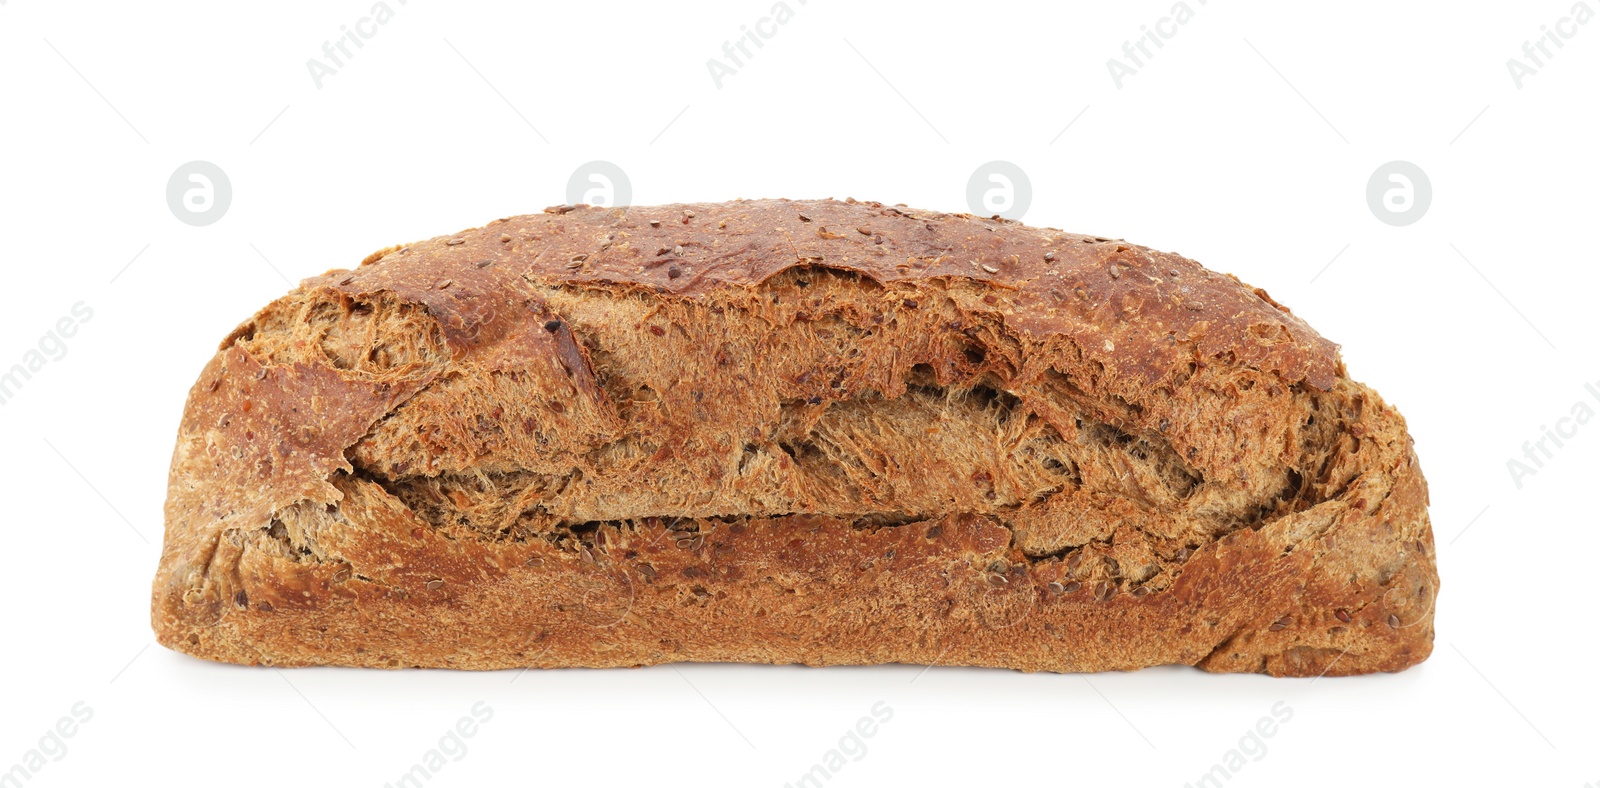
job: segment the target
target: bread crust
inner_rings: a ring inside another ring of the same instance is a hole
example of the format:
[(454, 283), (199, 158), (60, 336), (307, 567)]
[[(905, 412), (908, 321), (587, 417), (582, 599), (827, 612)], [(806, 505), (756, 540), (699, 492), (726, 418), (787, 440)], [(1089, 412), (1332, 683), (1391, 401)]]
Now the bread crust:
[(568, 205), (373, 254), (357, 268), (312, 277), (232, 332), (191, 390), (173, 458), (151, 620), (161, 644), (202, 658), (247, 664), (470, 668), (632, 666), (684, 660), (827, 664), (934, 663), (1056, 671), (1119, 670), (1166, 664), (1297, 677), (1401, 670), (1429, 656), (1437, 580), (1425, 483), (1401, 415), (1346, 374), (1336, 347), (1266, 294), (1173, 253), (1005, 221), (852, 201), (761, 200), (616, 209)]

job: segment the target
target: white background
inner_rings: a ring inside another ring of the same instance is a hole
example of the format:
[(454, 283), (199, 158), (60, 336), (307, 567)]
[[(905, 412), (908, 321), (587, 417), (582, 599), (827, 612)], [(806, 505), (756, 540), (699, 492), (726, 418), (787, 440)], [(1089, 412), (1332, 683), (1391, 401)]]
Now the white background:
[[(1573, 407), (1600, 376), (1595, 333), (1598, 21), (1587, 24), (1518, 89), (1505, 62), (1571, 10), (1571, 2), (1282, 4), (1210, 0), (1119, 90), (1105, 65), (1172, 3), (925, 4), (790, 0), (795, 16), (718, 89), (705, 65), (772, 3), (407, 3), (319, 90), (304, 63), (371, 8), (368, 0), (254, 3), (58, 3), (6, 0), (0, 3), (0, 231), (4, 246), (0, 370), (18, 362), (80, 300), (94, 316), (0, 411), (3, 540), (0, 770), (12, 768), (77, 701), (94, 714), (27, 785), (104, 785), (144, 776), (258, 785), (325, 783), (380, 786), (396, 780), (481, 700), (495, 715), (429, 786), (579, 783), (781, 786), (799, 778), (880, 700), (894, 715), (828, 785), (1182, 785), (1202, 777), (1279, 700), (1295, 715), (1227, 785), (1600, 785), (1593, 593), (1600, 421), (1586, 425), (1518, 489), (1505, 464)], [(615, 162), (630, 175), (635, 203), (833, 195), (965, 212), (967, 179), (983, 161), (1010, 160), (1030, 174), (1034, 196), (1025, 221), (1175, 250), (1264, 288), (1342, 346), (1349, 369), (1407, 415), (1429, 483), (1443, 585), (1433, 658), (1403, 674), (1314, 681), (1211, 675), (1180, 667), (1084, 677), (938, 667), (827, 668), (701, 665), (634, 670), (474, 673), (254, 669), (208, 664), (152, 645), (147, 597), (159, 550), (167, 464), (186, 391), (224, 334), (300, 278), (356, 263), (373, 250), (563, 203), (568, 175), (593, 158)], [(231, 209), (208, 228), (180, 224), (165, 203), (166, 180), (181, 163), (214, 161), (232, 181)], [(1396, 229), (1376, 220), (1364, 197), (1369, 175), (1398, 158), (1429, 174), (1434, 200), (1421, 222)]]

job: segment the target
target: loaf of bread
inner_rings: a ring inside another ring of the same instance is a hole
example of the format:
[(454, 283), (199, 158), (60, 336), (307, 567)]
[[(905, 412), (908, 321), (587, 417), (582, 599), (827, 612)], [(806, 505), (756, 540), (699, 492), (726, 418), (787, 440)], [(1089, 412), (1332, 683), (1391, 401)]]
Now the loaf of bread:
[(678, 661), (996, 666), (1029, 671), (1103, 671), (1166, 664), (1291, 677), (1402, 670), (1430, 655), (1437, 581), (1425, 486), (1402, 416), (1346, 373), (1336, 347), (1266, 294), (1182, 257), (1115, 240), (869, 202), (758, 200), (654, 207), (566, 206), (372, 254), (357, 267), (310, 278), (229, 334), (190, 392), (174, 452), (151, 618), (161, 644), (206, 659), (249, 664), (470, 668), (635, 666)]

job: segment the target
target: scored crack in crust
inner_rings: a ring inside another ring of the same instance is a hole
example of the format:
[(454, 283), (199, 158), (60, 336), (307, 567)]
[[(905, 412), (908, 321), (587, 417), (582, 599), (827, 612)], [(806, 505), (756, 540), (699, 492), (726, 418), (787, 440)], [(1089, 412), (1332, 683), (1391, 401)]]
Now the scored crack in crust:
[(1346, 373), (1335, 347), (1263, 292), (1172, 253), (1000, 220), (849, 201), (760, 200), (616, 209), (569, 205), (370, 255), (359, 267), (309, 279), (232, 332), (192, 389), (174, 454), (151, 618), (162, 644), (203, 658), (252, 664), (480, 668), (643, 665), (679, 660), (861, 665), (897, 661), (1080, 672), (1168, 664), (1296, 676), (1400, 670), (1429, 656), (1437, 580), (1425, 487), (1402, 417)]

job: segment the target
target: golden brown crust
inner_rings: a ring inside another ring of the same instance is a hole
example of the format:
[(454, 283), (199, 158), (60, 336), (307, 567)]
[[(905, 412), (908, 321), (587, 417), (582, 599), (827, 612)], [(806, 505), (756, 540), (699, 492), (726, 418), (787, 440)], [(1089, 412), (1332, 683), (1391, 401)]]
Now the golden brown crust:
[(522, 317), (482, 298), (516, 274), (579, 285), (631, 286), (689, 298), (728, 288), (755, 286), (795, 266), (822, 266), (853, 271), (881, 283), (971, 280), (993, 288), (1009, 327), (1028, 335), (1066, 335), (1114, 374), (1145, 385), (1160, 385), (1193, 357), (1222, 358), (1275, 373), (1290, 384), (1304, 379), (1325, 391), (1339, 374), (1337, 348), (1264, 293), (1180, 256), (1113, 240), (961, 214), (951, 215), (862, 202), (759, 200), (619, 209), (563, 206), (369, 256), (355, 272), (334, 272), (306, 284), (332, 283), (347, 294), (386, 288), (427, 306), (442, 319), (453, 342), (469, 348), (486, 338), (467, 335), (480, 326), (491, 335)]
[(1425, 487), (1400, 415), (1345, 374), (1335, 347), (1266, 295), (1172, 253), (1013, 223), (856, 202), (768, 200), (618, 209), (565, 207), (371, 255), (359, 268), (311, 278), (230, 335), (191, 392), (174, 456), (152, 616), (161, 643), (206, 658), (254, 664), (462, 667), (638, 665), (680, 660), (839, 664), (916, 661), (1078, 672), (1176, 663), (1277, 675), (1337, 675), (1406, 668), (1429, 655), (1436, 589)]

